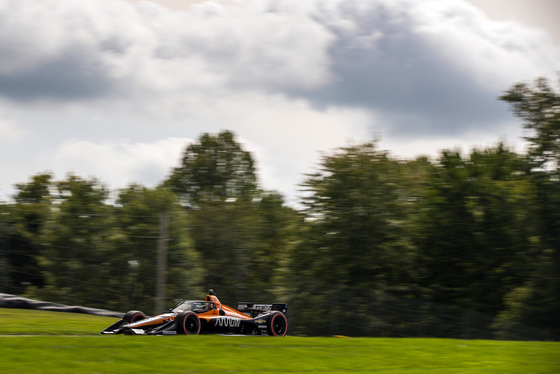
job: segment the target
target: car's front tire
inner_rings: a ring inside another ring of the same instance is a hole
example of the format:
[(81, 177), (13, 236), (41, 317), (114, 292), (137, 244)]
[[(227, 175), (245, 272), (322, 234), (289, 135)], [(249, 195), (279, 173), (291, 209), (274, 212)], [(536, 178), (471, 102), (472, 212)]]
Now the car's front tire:
[(270, 317), (267, 322), (268, 332), (269, 335), (282, 337), (286, 335), (288, 325), (287, 320), (284, 314), (280, 312), (274, 312)]
[(131, 310), (133, 311), (129, 311), (123, 316), (123, 320), (128, 324), (136, 322), (147, 318), (145, 314), (143, 312), (139, 311)]
[(197, 335), (200, 333), (201, 325), (200, 320), (197, 314), (193, 312), (182, 312), (177, 315), (175, 319), (176, 325), (176, 330), (178, 334), (193, 335)]

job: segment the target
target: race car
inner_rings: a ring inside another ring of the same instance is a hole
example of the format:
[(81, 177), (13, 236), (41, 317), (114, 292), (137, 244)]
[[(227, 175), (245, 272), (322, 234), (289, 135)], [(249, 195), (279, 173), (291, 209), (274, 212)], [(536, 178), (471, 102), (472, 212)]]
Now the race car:
[(285, 336), (288, 326), (286, 316), (288, 304), (280, 303), (265, 304), (251, 303), (238, 303), (237, 310), (222, 304), (211, 289), (208, 293), (204, 301), (192, 300), (184, 300), (175, 307), (166, 312), (150, 317), (139, 311), (130, 311), (125, 314), (122, 319), (103, 330), (101, 334), (154, 335), (174, 335), (179, 334), (192, 335), (216, 333), (223, 334), (263, 335), (280, 336)]

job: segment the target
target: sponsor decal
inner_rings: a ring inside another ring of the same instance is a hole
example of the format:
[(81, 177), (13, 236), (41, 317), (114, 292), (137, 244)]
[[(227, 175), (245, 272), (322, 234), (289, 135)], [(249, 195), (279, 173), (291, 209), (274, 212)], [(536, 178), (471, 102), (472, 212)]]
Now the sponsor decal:
[(229, 317), (220, 317), (215, 319), (217, 321), (216, 322), (215, 326), (220, 327), (239, 327), (241, 322), (240, 319)]
[(254, 304), (253, 307), (253, 309), (257, 309), (266, 310), (272, 309), (272, 304)]
[(162, 331), (163, 335), (175, 335), (178, 333), (175, 331), (163, 331), (163, 333)]
[(266, 322), (267, 321), (263, 319), (259, 319), (254, 321), (258, 324), (265, 324)]

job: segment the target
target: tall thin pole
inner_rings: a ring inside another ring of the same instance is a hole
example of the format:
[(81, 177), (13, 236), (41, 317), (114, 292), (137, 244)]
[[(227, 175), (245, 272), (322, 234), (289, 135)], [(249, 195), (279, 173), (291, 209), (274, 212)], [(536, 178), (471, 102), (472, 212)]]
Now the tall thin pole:
[(157, 260), (156, 267), (157, 271), (156, 278), (156, 308), (155, 313), (159, 313), (164, 312), (166, 295), (165, 293), (167, 264), (168, 228), (169, 218), (167, 212), (162, 212), (160, 218), (158, 248)]

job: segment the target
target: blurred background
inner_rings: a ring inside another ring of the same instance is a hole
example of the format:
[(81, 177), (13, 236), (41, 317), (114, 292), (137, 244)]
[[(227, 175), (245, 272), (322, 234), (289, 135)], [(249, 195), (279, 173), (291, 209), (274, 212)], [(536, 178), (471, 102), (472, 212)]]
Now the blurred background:
[(324, 154), (319, 165), (300, 185), (302, 196), (298, 209), (286, 204), (281, 194), (259, 188), (254, 159), (231, 131), (203, 135), (185, 148), (181, 162), (159, 186), (152, 188), (132, 184), (113, 197), (101, 181), (72, 175), (57, 181), (49, 173), (35, 175), (19, 185), (12, 201), (0, 205), (0, 256), (1, 292), (63, 303), (123, 311), (140, 308), (147, 313), (161, 312), (181, 299), (203, 299), (207, 288), (213, 288), (223, 303), (235, 307), (238, 302), (289, 302), (290, 335), (415, 336), (521, 339), (559, 339), (560, 267), (559, 95), (544, 78), (532, 85), (516, 84), (502, 97), (531, 131), (529, 153), (518, 154), (501, 143), (463, 155), (454, 150), (444, 150), (436, 161), (423, 157), (410, 160), (397, 159), (377, 148), (376, 141), (349, 145)]
[(45, 0), (38, 2), (0, 0), (0, 292), (47, 301), (123, 312), (135, 308), (150, 314), (164, 311), (180, 299), (202, 299), (211, 287), (225, 304), (235, 307), (238, 302), (288, 302), (289, 335), (410, 336), (560, 340), (560, 94), (555, 73), (560, 65), (557, 1), (400, 0), (204, 1)]

